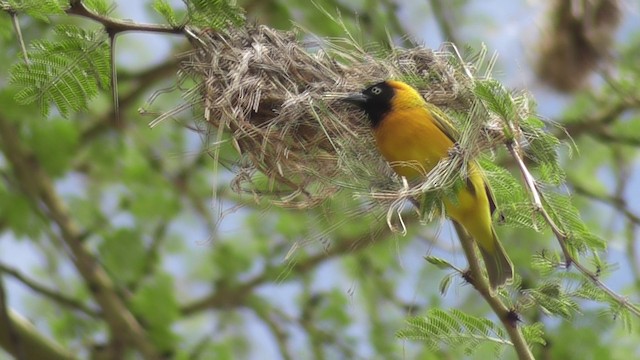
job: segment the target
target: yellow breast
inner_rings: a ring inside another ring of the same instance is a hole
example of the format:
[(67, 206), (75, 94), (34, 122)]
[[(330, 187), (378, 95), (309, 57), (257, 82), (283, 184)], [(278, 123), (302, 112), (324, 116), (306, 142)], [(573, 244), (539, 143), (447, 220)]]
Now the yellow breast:
[(390, 164), (397, 173), (410, 179), (426, 175), (440, 160), (448, 155), (449, 149), (453, 146), (453, 142), (435, 125), (433, 118), (426, 106), (421, 106), (401, 109), (393, 109), (375, 129), (375, 136), (379, 150), (383, 156)]

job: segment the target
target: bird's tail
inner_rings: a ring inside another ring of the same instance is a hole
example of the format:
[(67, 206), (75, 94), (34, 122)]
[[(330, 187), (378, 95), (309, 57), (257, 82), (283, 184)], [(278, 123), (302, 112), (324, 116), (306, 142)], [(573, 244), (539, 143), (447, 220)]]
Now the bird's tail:
[(496, 290), (499, 287), (506, 284), (511, 283), (514, 275), (514, 270), (513, 265), (506, 252), (497, 237), (494, 230), (492, 228), (493, 242), (493, 251), (488, 251), (479, 246), (480, 251), (484, 261), (487, 271), (491, 288), (492, 290)]

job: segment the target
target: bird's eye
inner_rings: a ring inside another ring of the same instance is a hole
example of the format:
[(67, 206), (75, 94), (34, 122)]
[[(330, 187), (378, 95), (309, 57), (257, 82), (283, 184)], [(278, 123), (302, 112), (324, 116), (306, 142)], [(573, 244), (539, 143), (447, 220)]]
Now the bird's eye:
[(376, 86), (371, 89), (371, 93), (375, 95), (380, 95), (382, 93), (382, 89), (380, 87)]

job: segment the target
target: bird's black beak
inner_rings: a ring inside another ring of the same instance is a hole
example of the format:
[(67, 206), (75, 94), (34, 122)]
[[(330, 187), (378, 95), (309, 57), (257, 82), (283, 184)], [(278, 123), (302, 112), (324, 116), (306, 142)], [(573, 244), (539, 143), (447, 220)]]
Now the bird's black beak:
[(367, 96), (361, 93), (353, 93), (341, 99), (343, 101), (357, 106), (362, 109), (363, 108), (364, 108), (367, 102), (368, 98)]

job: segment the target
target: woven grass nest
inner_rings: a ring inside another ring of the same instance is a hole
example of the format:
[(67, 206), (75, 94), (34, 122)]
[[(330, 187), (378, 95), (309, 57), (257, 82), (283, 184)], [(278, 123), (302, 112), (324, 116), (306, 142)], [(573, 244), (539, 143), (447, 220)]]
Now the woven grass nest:
[(581, 89), (588, 84), (589, 75), (611, 58), (614, 35), (620, 24), (622, 13), (622, 4), (620, 0), (583, 0), (577, 1), (555, 0), (550, 2), (547, 18), (549, 23), (539, 42), (535, 69), (539, 77), (558, 91), (571, 92)]
[(473, 104), (469, 64), (462, 64), (456, 52), (444, 48), (438, 52), (418, 45), (412, 49), (361, 47), (351, 39), (328, 39), (298, 40), (311, 37), (302, 31), (292, 32), (278, 31), (265, 26), (252, 26), (223, 32), (204, 31), (193, 40), (195, 48), (182, 63), (182, 73), (198, 83), (188, 100), (202, 111), (209, 128), (219, 139), (232, 141), (240, 156), (234, 169), (235, 175), (232, 185), (234, 191), (251, 193), (260, 199), (267, 198), (274, 204), (285, 207), (306, 208), (319, 204), (342, 189), (371, 194), (388, 194), (377, 198), (392, 200), (397, 197), (402, 184), (376, 150), (368, 124), (363, 114), (339, 99), (348, 93), (356, 92), (371, 84), (388, 79), (410, 79), (426, 99), (446, 111), (468, 112)]

